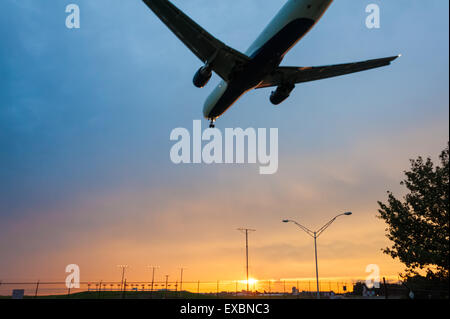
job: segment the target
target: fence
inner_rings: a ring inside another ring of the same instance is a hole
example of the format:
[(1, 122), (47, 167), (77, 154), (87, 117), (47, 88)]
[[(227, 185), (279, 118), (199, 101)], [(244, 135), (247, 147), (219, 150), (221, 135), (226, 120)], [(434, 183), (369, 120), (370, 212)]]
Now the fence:
[[(240, 297), (285, 298), (315, 298), (317, 294), (316, 282), (312, 280), (260, 280), (249, 283), (248, 290), (246, 281), (217, 281), (213, 282), (195, 281), (182, 281), (130, 282), (126, 280), (122, 282), (112, 282), (100, 281), (80, 282), (80, 288), (67, 288), (65, 282), (0, 282), (0, 298), (13, 295), (13, 290), (23, 290), (25, 298), (169, 298), (231, 298)], [(448, 298), (449, 294), (448, 288), (431, 283), (427, 286), (409, 286), (396, 280), (387, 280), (381, 283), (379, 288), (373, 289), (367, 289), (362, 280), (353, 280), (331, 281), (321, 280), (319, 284), (320, 296), (327, 298), (338, 297), (343, 295), (355, 297), (362, 296), (376, 298), (408, 298), (412, 290), (416, 298)]]
[[(24, 295), (30, 297), (55, 296), (70, 296), (78, 293), (87, 292), (92, 294), (97, 293), (100, 298), (103, 294), (106, 297), (110, 293), (135, 292), (162, 293), (166, 292), (171, 293), (182, 291), (202, 295), (227, 295), (236, 296), (253, 294), (254, 295), (279, 296), (315, 296), (316, 292), (316, 282), (300, 280), (296, 281), (286, 280), (268, 280), (256, 281), (249, 283), (247, 293), (247, 283), (244, 281), (217, 281), (213, 282), (195, 281), (188, 281), (184, 282), (174, 281), (136, 282), (125, 282), (108, 282), (100, 281), (80, 282), (80, 288), (67, 288), (65, 282), (46, 282), (42, 281), (30, 282), (0, 282), (0, 296), (11, 296), (13, 290), (19, 289), (24, 291)], [(338, 282), (328, 281), (320, 281), (320, 290), (322, 295), (352, 293), (354, 281), (342, 281)]]

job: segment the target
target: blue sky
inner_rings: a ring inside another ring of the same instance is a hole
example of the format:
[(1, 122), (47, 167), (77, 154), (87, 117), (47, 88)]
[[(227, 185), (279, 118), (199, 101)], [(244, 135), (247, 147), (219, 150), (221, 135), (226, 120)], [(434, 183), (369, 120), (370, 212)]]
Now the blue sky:
[[(382, 224), (375, 219), (377, 200), (384, 200), (387, 188), (400, 192), (399, 182), (410, 158), (420, 155), (436, 157), (448, 140), (449, 117), (448, 74), (448, 0), (414, 1), (335, 1), (315, 28), (287, 55), (282, 65), (308, 66), (350, 62), (399, 54), (404, 56), (389, 67), (344, 77), (299, 85), (289, 99), (276, 108), (268, 101), (270, 90), (260, 90), (246, 95), (218, 121), (218, 127), (278, 127), (280, 140), (279, 173), (272, 176), (259, 176), (256, 165), (173, 166), (169, 158), (171, 129), (181, 127), (191, 128), (193, 119), (201, 119), (204, 100), (218, 81), (217, 75), (202, 91), (192, 86), (192, 77), (202, 63), (139, 1), (103, 0), (52, 1), (48, 0), (5, 0), (0, 2), (1, 17), (0, 78), (0, 243), (0, 277), (12, 278), (53, 276), (71, 256), (84, 264), (92, 278), (103, 272), (90, 264), (86, 246), (99, 251), (108, 248), (113, 256), (104, 260), (105, 264), (141, 262), (139, 252), (154, 249), (153, 255), (170, 270), (178, 263), (191, 263), (201, 275), (203, 267), (212, 266), (205, 259), (207, 248), (193, 252), (191, 248), (207, 240), (224, 246), (225, 261), (240, 259), (240, 237), (232, 231), (243, 224), (259, 226), (261, 237), (255, 263), (259, 260), (261, 276), (306, 276), (309, 272), (309, 254), (299, 261), (287, 260), (282, 273), (265, 273), (264, 258), (279, 258), (288, 248), (299, 249), (307, 244), (307, 238), (292, 247), (288, 244), (298, 233), (286, 234), (286, 225), (272, 225), (287, 214), (318, 225), (339, 210), (356, 209), (361, 213), (346, 226), (337, 227), (335, 236), (342, 241), (342, 248), (333, 246), (331, 233), (329, 252), (340, 251), (355, 241), (342, 236), (352, 227), (360, 228), (359, 239), (370, 234), (373, 240), (352, 250), (355, 254), (344, 258), (374, 259), (395, 269), (379, 250), (385, 243)], [(244, 52), (285, 1), (257, 1), (178, 0), (173, 2), (211, 33), (232, 47)], [(381, 29), (372, 31), (365, 27), (365, 6), (375, 2), (381, 7)], [(77, 3), (81, 10), (81, 30), (70, 30), (65, 27), (65, 5)], [(166, 256), (162, 248), (153, 248), (156, 243), (168, 248), (183, 237), (191, 238), (182, 249), (186, 254)], [(36, 268), (16, 267), (18, 262), (38, 261)], [(121, 253), (115, 248), (132, 246), (133, 254)], [(45, 250), (53, 261), (50, 267), (42, 254)], [(271, 242), (265, 241), (267, 231), (274, 232)], [(145, 232), (145, 226), (153, 230), (138, 236), (134, 230)], [(333, 269), (330, 265), (329, 276), (339, 276)], [(236, 273), (240, 273), (242, 265), (236, 265)]]

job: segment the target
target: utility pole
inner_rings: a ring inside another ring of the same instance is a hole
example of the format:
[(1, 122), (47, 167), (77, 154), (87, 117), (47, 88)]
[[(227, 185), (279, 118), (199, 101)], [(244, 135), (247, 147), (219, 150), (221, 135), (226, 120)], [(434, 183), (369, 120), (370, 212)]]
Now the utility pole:
[(245, 234), (246, 238), (246, 275), (247, 281), (246, 279), (247, 285), (247, 294), (249, 291), (249, 266), (248, 247), (248, 233), (252, 231), (253, 232), (257, 230), (245, 228), (239, 228), (238, 230)]

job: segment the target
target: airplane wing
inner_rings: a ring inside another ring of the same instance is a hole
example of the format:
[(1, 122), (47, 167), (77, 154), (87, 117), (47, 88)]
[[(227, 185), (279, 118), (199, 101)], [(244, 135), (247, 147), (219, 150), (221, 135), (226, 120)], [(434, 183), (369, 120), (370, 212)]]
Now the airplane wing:
[(227, 46), (219, 40), (215, 38), (191, 19), (168, 0), (142, 0), (179, 39), (202, 61), (206, 64), (209, 64), (213, 71), (226, 81), (230, 79), (231, 73), (235, 66), (244, 64), (250, 60), (247, 56)]
[(285, 84), (293, 84), (319, 80), (354, 73), (390, 65), (392, 61), (393, 61), (401, 55), (396, 56), (359, 62), (326, 66), (314, 67), (279, 67), (262, 81), (256, 88), (263, 88), (282, 85)]

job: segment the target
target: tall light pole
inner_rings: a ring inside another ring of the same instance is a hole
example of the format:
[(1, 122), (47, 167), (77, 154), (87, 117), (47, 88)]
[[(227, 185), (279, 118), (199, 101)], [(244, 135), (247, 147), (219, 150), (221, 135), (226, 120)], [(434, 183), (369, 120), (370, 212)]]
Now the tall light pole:
[(154, 281), (155, 269), (159, 269), (159, 266), (147, 266), (147, 267), (152, 269), (152, 275), (151, 288), (151, 292), (153, 292), (154, 288)]
[(314, 238), (315, 256), (316, 274), (317, 294), (317, 298), (320, 299), (319, 277), (318, 272), (318, 267), (317, 246), (317, 239), (339, 216), (347, 216), (352, 215), (352, 212), (346, 212), (336, 216), (316, 231), (312, 231), (306, 227), (293, 220), (286, 219), (282, 222), (287, 223), (291, 222), (295, 224), (309, 235)]
[(180, 292), (182, 291), (183, 277), (183, 271), (187, 268), (183, 267), (180, 267), (180, 273), (181, 271), (180, 278)]
[(121, 279), (122, 291), (123, 289), (124, 281), (125, 269), (128, 268), (128, 265), (118, 265), (116, 266), (122, 269), (122, 275)]
[(247, 287), (247, 292), (249, 292), (249, 266), (248, 249), (248, 235), (249, 231), (257, 231), (253, 229), (243, 228), (239, 228), (238, 230), (244, 233), (245, 233), (246, 239), (246, 269)]

